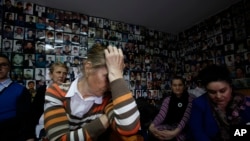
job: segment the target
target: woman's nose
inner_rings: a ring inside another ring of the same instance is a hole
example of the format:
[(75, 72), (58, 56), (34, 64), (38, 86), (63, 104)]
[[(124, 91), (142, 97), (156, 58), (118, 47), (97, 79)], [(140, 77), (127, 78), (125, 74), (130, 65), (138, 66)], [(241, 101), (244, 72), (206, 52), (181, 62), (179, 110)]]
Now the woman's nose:
[(216, 93), (216, 97), (217, 99), (221, 98), (221, 94), (220, 93)]

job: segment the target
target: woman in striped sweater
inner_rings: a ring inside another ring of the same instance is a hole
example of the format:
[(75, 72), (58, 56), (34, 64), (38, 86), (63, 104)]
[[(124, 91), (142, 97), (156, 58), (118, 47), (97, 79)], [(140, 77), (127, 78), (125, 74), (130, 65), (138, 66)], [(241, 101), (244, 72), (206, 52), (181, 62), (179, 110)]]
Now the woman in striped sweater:
[[(124, 60), (122, 50), (115, 47), (109, 46), (106, 48), (98, 44), (96, 44), (88, 50), (87, 58), (83, 64), (83, 75), (77, 78), (70, 84), (64, 83), (59, 85), (57, 84), (53, 84), (47, 89), (45, 99), (45, 108), (44, 119), (45, 129), (49, 140), (52, 141), (58, 140), (67, 141), (104, 141), (113, 140), (109, 137), (121, 137), (126, 140), (129, 137), (136, 134), (140, 127), (139, 112), (134, 99), (123, 77)], [(115, 140), (121, 140), (120, 138)]]
[(184, 79), (181, 77), (177, 76), (173, 78), (171, 82), (172, 94), (164, 99), (159, 112), (149, 127), (150, 132), (154, 135), (149, 139), (155, 141), (159, 140), (178, 141), (184, 141), (186, 137), (186, 125), (189, 119), (190, 113), (190, 112), (192, 105), (193, 96), (189, 95), (187, 91), (186, 92), (184, 84)]

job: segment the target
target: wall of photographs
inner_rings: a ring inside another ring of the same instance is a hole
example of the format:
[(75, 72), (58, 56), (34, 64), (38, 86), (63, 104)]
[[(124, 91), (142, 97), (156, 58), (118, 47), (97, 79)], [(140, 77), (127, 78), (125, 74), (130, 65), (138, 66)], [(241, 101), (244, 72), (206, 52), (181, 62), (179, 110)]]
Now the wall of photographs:
[(53, 62), (60, 61), (66, 64), (71, 68), (67, 77), (68, 81), (72, 81), (79, 75), (81, 68), (81, 63), (84, 59), (89, 48), (95, 43), (100, 43), (104, 45), (115, 45), (123, 49), (125, 56), (125, 61), (126, 67), (124, 70), (124, 76), (128, 85), (136, 98), (143, 97), (151, 99), (159, 99), (170, 91), (169, 84), (171, 75), (176, 72), (180, 71), (177, 64), (180, 63), (175, 60), (176, 55), (175, 50), (177, 43), (177, 36), (149, 29), (145, 27), (98, 17), (88, 15), (71, 11), (67, 11), (44, 6), (33, 3), (17, 0), (1, 0), (1, 16), (0, 20), (1, 26), (1, 51), (9, 56), (12, 64), (12, 69), (10, 75), (12, 79), (28, 87), (29, 82), (34, 82), (36, 88), (49, 83), (50, 79), (48, 74), (49, 68)]
[[(223, 65), (227, 66), (231, 72), (231, 75), (233, 79), (233, 86), (239, 89), (246, 88), (250, 88), (250, 1), (246, 0), (242, 0), (217, 14), (209, 18), (187, 30), (179, 34), (179, 42), (178, 46), (180, 55), (182, 57), (184, 64), (184, 74), (188, 80), (194, 77), (200, 69), (210, 64), (214, 64)], [(192, 86), (192, 83), (189, 84)]]
[(115, 45), (123, 49), (125, 56), (125, 62), (124, 77), (129, 87), (136, 98), (143, 97), (150, 99), (159, 99), (170, 93), (170, 81), (173, 75), (183, 75), (186, 79), (188, 88), (194, 88), (195, 84), (192, 81), (201, 69), (207, 65), (213, 63), (228, 66), (232, 73), (233, 80), (235, 88), (246, 88), (250, 87), (250, 25), (250, 5), (248, 1), (244, 0), (219, 13), (183, 32), (178, 35), (171, 34), (153, 30), (142, 26), (112, 20), (76, 12), (57, 9), (19, 0), (0, 0), (1, 11), (0, 18), (1, 51), (9, 56), (12, 64), (12, 69), (10, 75), (12, 79), (28, 87), (28, 82), (34, 82), (36, 88), (49, 83), (50, 79), (48, 74), (49, 68), (53, 62), (60, 61), (66, 64), (70, 69), (67, 77), (67, 81), (72, 81), (80, 74), (81, 68), (81, 63), (84, 59), (89, 48), (95, 43), (100, 43), (104, 45)]

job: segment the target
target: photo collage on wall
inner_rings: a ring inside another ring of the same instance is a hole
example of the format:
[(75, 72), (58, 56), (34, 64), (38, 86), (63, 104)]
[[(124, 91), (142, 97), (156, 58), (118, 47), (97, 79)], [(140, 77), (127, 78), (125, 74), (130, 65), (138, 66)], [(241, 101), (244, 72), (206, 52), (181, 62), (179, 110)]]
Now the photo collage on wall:
[[(241, 1), (233, 5), (229, 8), (224, 10), (201, 23), (179, 34), (180, 42), (180, 53), (184, 61), (184, 72), (186, 79), (190, 80), (195, 77), (200, 70), (206, 66), (212, 64), (222, 65), (226, 66), (230, 70), (233, 81), (233, 86), (238, 89), (243, 88), (250, 88), (250, 29), (249, 31), (250, 23), (250, 1)], [(195, 87), (190, 83), (190, 87)]]
[(34, 81), (37, 87), (41, 85), (48, 84), (50, 79), (48, 74), (49, 68), (54, 62), (59, 61), (65, 63), (70, 69), (67, 77), (68, 81), (73, 81), (80, 72), (79, 64), (86, 57), (87, 49), (86, 43), (83, 42), (87, 35), (87, 30), (82, 31), (83, 27), (88, 27), (88, 21), (87, 16), (82, 14), (54, 9), (28, 2), (11, 0), (4, 0), (2, 3), (2, 11), (1, 18), (2, 30), (1, 34), (2, 40), (1, 39), (2, 46), (1, 51), (9, 56), (12, 64), (12, 68), (10, 76), (14, 80), (22, 84), (27, 85), (29, 81)]
[(152, 99), (160, 99), (170, 91), (170, 81), (171, 73), (175, 73), (177, 69), (175, 56), (176, 54), (174, 49), (176, 45), (177, 36), (170, 34), (149, 29), (142, 26), (130, 24), (109, 19), (86, 15), (86, 14), (43, 6), (33, 3), (17, 0), (3, 0), (1, 3), (1, 46), (2, 44), (1, 52), (9, 56), (12, 66), (10, 76), (13, 80), (28, 87), (32, 83), (37, 88), (50, 82), (49, 71), (49, 67), (55, 62), (59, 61), (65, 63), (70, 69), (67, 77), (67, 81), (73, 81), (81, 72), (82, 62), (86, 57), (87, 51), (94, 43), (99, 43), (105, 46), (112, 45), (119, 47), (124, 51), (125, 61), (124, 77), (135, 98), (142, 97)]

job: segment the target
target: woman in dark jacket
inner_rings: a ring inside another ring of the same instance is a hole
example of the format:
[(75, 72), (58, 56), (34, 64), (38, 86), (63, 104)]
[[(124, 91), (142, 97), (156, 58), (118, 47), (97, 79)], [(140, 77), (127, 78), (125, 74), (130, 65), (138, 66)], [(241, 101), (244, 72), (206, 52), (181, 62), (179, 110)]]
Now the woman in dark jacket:
[(171, 86), (172, 90), (172, 94), (164, 99), (162, 105), (158, 114), (150, 125), (149, 130), (152, 134), (155, 138), (149, 140), (163, 140), (180, 141), (184, 141), (186, 137), (186, 125), (188, 121), (192, 104), (193, 96), (189, 95), (185, 89), (184, 83), (184, 79), (181, 77), (177, 77), (172, 78)]

